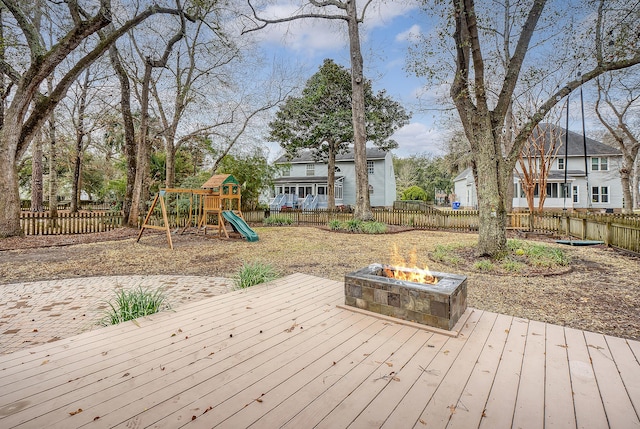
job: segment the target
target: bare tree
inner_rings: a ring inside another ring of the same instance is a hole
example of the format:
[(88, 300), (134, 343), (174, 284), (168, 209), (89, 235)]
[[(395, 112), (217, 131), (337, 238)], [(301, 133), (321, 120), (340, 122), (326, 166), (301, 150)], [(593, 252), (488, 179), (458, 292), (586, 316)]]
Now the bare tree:
[(634, 170), (634, 165), (637, 161), (640, 148), (640, 132), (632, 127), (631, 121), (637, 119), (637, 115), (640, 108), (640, 81), (637, 76), (630, 73), (618, 72), (605, 76), (601, 76), (596, 79), (598, 93), (595, 106), (596, 115), (608, 131), (623, 155), (620, 173), (624, 200), (623, 213), (633, 213), (633, 207), (638, 205), (637, 195), (638, 191), (638, 186)]
[[(79, 2), (49, 3), (48, 7), (56, 8), (68, 17), (69, 22), (58, 23), (63, 34), (50, 46), (44, 43), (32, 19), (27, 12), (27, 6), (16, 0), (2, 0), (3, 5), (9, 13), (15, 25), (20, 31), (21, 40), (28, 49), (29, 56), (23, 69), (21, 60), (11, 65), (6, 58), (0, 61), (0, 72), (13, 82), (12, 98), (5, 112), (4, 122), (0, 131), (0, 161), (4, 165), (0, 172), (0, 194), (4, 196), (0, 201), (0, 236), (20, 235), (20, 210), (19, 187), (16, 166), (33, 138), (61, 100), (65, 97), (67, 90), (82, 72), (108, 49), (110, 45), (129, 30), (150, 17), (159, 14), (180, 15), (180, 9), (153, 5), (136, 14), (117, 28), (103, 40), (99, 41), (93, 36), (110, 23), (114, 13), (110, 0), (91, 1), (87, 6), (91, 9), (84, 9)], [(40, 86), (57, 70), (61, 70), (59, 78), (47, 94), (40, 93)], [(84, 41), (92, 41), (91, 47), (83, 54), (73, 55)], [(61, 65), (66, 62), (68, 66), (63, 73)]]
[(556, 143), (560, 140), (559, 129), (557, 126), (550, 126), (550, 124), (542, 124), (535, 127), (527, 142), (523, 147), (518, 160), (520, 166), (519, 175), (529, 210), (532, 214), (536, 210), (534, 201), (536, 186), (538, 189), (538, 196), (539, 200), (537, 210), (542, 212), (546, 198), (546, 188), (548, 176), (560, 146)]
[(482, 47), (479, 19), (474, 0), (452, 0), (455, 29), (453, 35), (456, 52), (456, 72), (450, 91), (472, 149), (473, 166), (478, 182), (479, 226), (478, 254), (497, 257), (506, 251), (506, 216), (505, 197), (519, 153), (536, 126), (560, 100), (582, 84), (599, 76), (608, 71), (630, 67), (640, 62), (640, 35), (631, 33), (620, 34), (632, 27), (628, 25), (616, 26), (616, 22), (624, 21), (630, 14), (638, 14), (637, 10), (631, 10), (616, 2), (623, 9), (615, 9), (611, 2), (599, 0), (594, 11), (595, 21), (592, 32), (595, 56), (587, 72), (582, 74), (579, 79), (566, 82), (525, 118), (509, 152), (502, 155), (502, 132), (522, 69), (540, 18), (547, 4), (547, 0), (532, 0), (525, 16), (511, 57), (494, 100), (490, 95), (488, 81), (496, 81), (495, 73), (488, 74)]
[[(253, 12), (252, 20), (257, 26), (245, 30), (244, 32), (254, 31), (270, 25), (293, 21), (300, 19), (324, 19), (345, 21), (348, 29), (351, 66), (352, 100), (352, 118), (354, 134), (354, 157), (356, 177), (356, 203), (354, 215), (357, 219), (367, 220), (373, 218), (370, 203), (366, 153), (366, 139), (364, 91), (363, 60), (360, 43), (359, 24), (363, 22), (367, 9), (373, 0), (367, 0), (359, 16), (355, 0), (309, 0), (305, 3), (316, 8), (313, 12), (307, 13), (303, 12), (294, 16), (278, 19), (266, 19), (258, 15), (250, 0), (247, 1)], [(337, 9), (338, 13), (326, 12), (327, 10), (332, 11)]]

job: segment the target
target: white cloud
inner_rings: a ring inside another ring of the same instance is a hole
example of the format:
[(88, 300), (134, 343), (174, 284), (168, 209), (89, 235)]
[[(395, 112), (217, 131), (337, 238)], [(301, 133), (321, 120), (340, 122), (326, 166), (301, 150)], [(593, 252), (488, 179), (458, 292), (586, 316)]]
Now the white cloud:
[(399, 143), (399, 147), (393, 151), (398, 157), (407, 157), (411, 155), (427, 153), (437, 156), (444, 155), (445, 151), (445, 143), (448, 136), (448, 131), (440, 128), (430, 127), (423, 123), (417, 122), (412, 122), (396, 132), (392, 137), (395, 140)]
[(419, 24), (414, 24), (407, 30), (396, 35), (395, 41), (400, 42), (414, 42), (418, 41), (421, 33), (421, 28)]

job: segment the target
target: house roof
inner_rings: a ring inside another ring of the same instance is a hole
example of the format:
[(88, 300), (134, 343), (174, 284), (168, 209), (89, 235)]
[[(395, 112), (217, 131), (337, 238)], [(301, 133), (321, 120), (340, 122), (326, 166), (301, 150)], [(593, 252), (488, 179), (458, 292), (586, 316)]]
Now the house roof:
[[(290, 163), (314, 163), (318, 162), (314, 155), (314, 151), (307, 149), (300, 150), (296, 156), (290, 159), (286, 154), (281, 156), (275, 160), (275, 164)], [(366, 152), (367, 161), (368, 160), (384, 159), (388, 152), (374, 147), (367, 147)], [(348, 152), (336, 155), (336, 162), (346, 162), (354, 160), (354, 154), (352, 146)]]
[(210, 189), (217, 188), (225, 184), (234, 184), (239, 185), (238, 181), (230, 174), (222, 174), (218, 175), (215, 175), (206, 181), (202, 186), (203, 189)]
[(468, 167), (456, 176), (453, 180), (454, 182), (467, 179), (472, 173), (472, 169), (469, 167)]
[[(568, 136), (566, 136), (566, 129), (556, 125), (548, 123), (541, 123), (538, 128), (534, 129), (532, 136), (539, 136), (539, 129), (543, 130), (545, 137), (545, 150), (547, 150), (551, 141), (551, 134), (556, 138), (556, 147), (559, 148), (557, 155), (559, 157), (564, 157), (565, 153), (565, 139), (568, 139), (567, 154), (568, 157), (584, 157), (584, 142), (583, 135), (572, 131), (568, 131)], [(587, 156), (616, 156), (622, 154), (620, 150), (614, 147), (605, 144), (590, 138), (586, 136)]]

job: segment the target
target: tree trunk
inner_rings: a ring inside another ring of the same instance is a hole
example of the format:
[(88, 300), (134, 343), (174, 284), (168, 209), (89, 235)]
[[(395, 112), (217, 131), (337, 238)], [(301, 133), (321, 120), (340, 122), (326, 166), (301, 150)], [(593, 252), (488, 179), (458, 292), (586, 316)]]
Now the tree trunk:
[(499, 152), (501, 146), (495, 135), (491, 134), (492, 127), (487, 126), (480, 128), (476, 128), (476, 160), (478, 185), (479, 239), (477, 252), (481, 256), (498, 257), (506, 252), (506, 211), (504, 203), (509, 181), (514, 166), (507, 166)]
[(78, 115), (76, 127), (76, 138), (75, 153), (74, 172), (72, 185), (71, 206), (71, 212), (76, 213), (78, 210), (81, 190), (80, 187), (82, 163), (83, 159), (85, 130), (84, 123), (86, 105), (87, 93), (90, 81), (90, 68), (87, 68), (85, 72), (84, 80), (81, 91), (78, 109)]
[(39, 133), (34, 143), (32, 157), (32, 171), (31, 194), (31, 203), (30, 212), (44, 212), (43, 201), (43, 157), (42, 148), (43, 140), (41, 135)]
[(327, 177), (327, 207), (329, 211), (335, 210), (335, 174), (336, 150), (336, 146), (334, 141), (329, 141), (328, 165), (327, 166), (328, 170)]
[(640, 154), (637, 155), (635, 162), (635, 173), (633, 179), (633, 188), (634, 208), (640, 208)]
[(57, 206), (57, 193), (58, 189), (56, 163), (57, 159), (56, 136), (55, 115), (52, 113), (49, 120), (49, 140), (50, 145), (49, 154), (49, 210), (50, 218), (52, 218), (54, 223), (58, 215)]
[(126, 184), (125, 193), (122, 205), (123, 215), (123, 225), (131, 226), (133, 227), (137, 226), (136, 218), (130, 216), (131, 212), (134, 187), (137, 167), (136, 157), (137, 149), (136, 151), (135, 131), (133, 121), (133, 116), (131, 110), (131, 91), (129, 78), (122, 64), (118, 52), (117, 47), (114, 43), (109, 50), (110, 61), (115, 71), (120, 83), (121, 95), (120, 106), (123, 119), (123, 125), (125, 138), (124, 151), (127, 169), (126, 174)]
[(356, 0), (347, 1), (348, 28), (350, 45), (351, 67), (352, 101), (352, 118), (354, 134), (354, 156), (356, 179), (356, 204), (354, 217), (363, 220), (372, 220), (373, 216), (370, 205), (369, 188), (366, 149), (365, 111), (364, 94), (363, 59), (361, 52), (359, 36), (359, 24), (357, 18)]
[(620, 170), (620, 176), (623, 195), (623, 204), (622, 213), (629, 214), (633, 213), (633, 194), (632, 189), (633, 177), (634, 159), (624, 152), (623, 153), (622, 167)]
[[(0, 169), (0, 195), (3, 195), (0, 199), (0, 238), (5, 237), (22, 235), (22, 231), (20, 225), (20, 204), (18, 175), (15, 161), (12, 165), (7, 165)], [(3, 128), (0, 131), (0, 139), (2, 139), (4, 144), (0, 145), (0, 159), (15, 160), (18, 135), (20, 131), (8, 126), (15, 123), (10, 120), (10, 112)]]

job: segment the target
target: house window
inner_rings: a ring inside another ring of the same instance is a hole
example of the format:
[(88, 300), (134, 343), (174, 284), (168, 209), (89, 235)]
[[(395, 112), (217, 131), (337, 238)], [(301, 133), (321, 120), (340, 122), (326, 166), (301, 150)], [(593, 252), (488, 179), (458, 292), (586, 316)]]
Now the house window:
[(558, 183), (547, 183), (546, 188), (547, 197), (552, 198), (559, 198)]
[(369, 185), (368, 190), (369, 188), (369, 194), (372, 195), (373, 195), (374, 191), (374, 189), (372, 185)]
[(315, 174), (315, 164), (307, 164), (306, 167), (306, 175), (309, 176), (314, 176)]
[(604, 186), (602, 187), (592, 187), (592, 202), (597, 203), (608, 203), (609, 201), (609, 191), (608, 187)]
[(343, 187), (342, 183), (336, 183), (334, 187), (334, 194), (335, 199), (339, 200), (343, 199)]
[(564, 170), (565, 168), (565, 159), (563, 158), (559, 158), (557, 161), (558, 170)]
[[(372, 161), (367, 161), (367, 166), (368, 174), (374, 174), (374, 162)], [(371, 191), (370, 192), (371, 194)]]
[(601, 158), (596, 157), (592, 157), (591, 160), (591, 165), (592, 171), (607, 171), (608, 169), (608, 158), (605, 157)]
[(282, 176), (290, 176), (291, 172), (291, 166), (283, 166), (282, 169)]
[(578, 203), (579, 201), (579, 190), (578, 192), (579, 187), (577, 186), (573, 186), (573, 201), (574, 203)]

